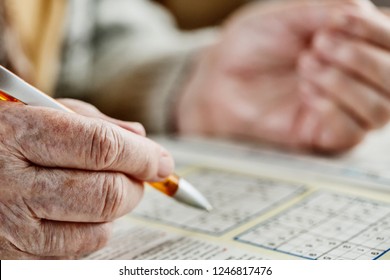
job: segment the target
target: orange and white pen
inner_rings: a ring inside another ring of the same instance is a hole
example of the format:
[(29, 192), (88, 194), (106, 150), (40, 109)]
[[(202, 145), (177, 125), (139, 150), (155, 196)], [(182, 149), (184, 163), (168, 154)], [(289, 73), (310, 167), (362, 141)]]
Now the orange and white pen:
[[(54, 99), (43, 93), (8, 70), (1, 66), (0, 67), (0, 100), (6, 101), (21, 102), (27, 105), (36, 106), (40, 106), (52, 108), (67, 112), (74, 112), (58, 102)], [(162, 182), (148, 182), (149, 185), (180, 202), (193, 207), (204, 210), (211, 211), (212, 207), (205, 197), (194, 187), (190, 183), (176, 175), (171, 175)]]

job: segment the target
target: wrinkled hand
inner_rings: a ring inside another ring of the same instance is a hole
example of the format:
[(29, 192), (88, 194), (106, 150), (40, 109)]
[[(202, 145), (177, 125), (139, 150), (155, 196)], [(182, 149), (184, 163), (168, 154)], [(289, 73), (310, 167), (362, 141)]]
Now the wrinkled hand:
[[(227, 23), (219, 41), (213, 46), (202, 53), (197, 66), (180, 100), (177, 113), (177, 125), (180, 132), (186, 134), (202, 134), (218, 136), (262, 140), (286, 146), (326, 152), (338, 152), (343, 151), (359, 143), (370, 129), (379, 127), (388, 121), (390, 114), (390, 104), (384, 93), (390, 91), (390, 85), (385, 73), (390, 63), (381, 64), (382, 55), (384, 55), (382, 33), (386, 33), (387, 48), (389, 45), (389, 23), (384, 21), (384, 16), (375, 20), (371, 17), (380, 13), (364, 1), (289, 1), (281, 3), (268, 5), (255, 4), (241, 11)], [(353, 17), (357, 32), (349, 30), (346, 18), (352, 21), (348, 11), (355, 11), (361, 17)], [(332, 38), (333, 46), (325, 45), (325, 41), (329, 43)], [(382, 75), (377, 76), (377, 71), (381, 71)]]
[[(26, 106), (9, 102), (0, 102), (0, 179), (0, 259), (70, 258), (81, 256), (101, 248), (107, 241), (110, 231), (110, 222), (127, 213), (136, 206), (142, 196), (143, 190), (142, 181), (162, 180), (172, 172), (173, 162), (169, 154), (158, 145), (142, 136), (144, 132), (142, 126), (109, 119), (92, 107), (81, 102), (63, 99), (63, 103), (75, 110), (88, 116), (86, 117), (75, 114), (63, 113), (50, 109)], [(99, 119), (107, 119), (110, 123)], [(136, 131), (138, 135), (129, 131)]]

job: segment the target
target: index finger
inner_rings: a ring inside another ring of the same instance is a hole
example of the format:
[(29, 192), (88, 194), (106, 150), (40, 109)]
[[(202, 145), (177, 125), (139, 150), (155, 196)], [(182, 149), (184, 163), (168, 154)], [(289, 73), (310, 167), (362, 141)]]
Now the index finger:
[(301, 36), (310, 36), (319, 29), (324, 28), (329, 25), (329, 23), (333, 18), (336, 12), (345, 7), (352, 7), (350, 8), (365, 6), (358, 0), (333, 0), (323, 1), (301, 0), (294, 1), (289, 1), (281, 3), (266, 2), (265, 4), (260, 4), (262, 9), (255, 10), (251, 13), (255, 13), (259, 16), (264, 17), (268, 15), (274, 18), (281, 16), (281, 18), (288, 23), (288, 28), (294, 32), (298, 32)]
[(45, 167), (67, 168), (98, 171), (111, 171), (120, 172), (142, 181), (149, 181), (160, 180), (170, 175), (173, 171), (173, 160), (169, 153), (158, 144), (142, 136), (135, 134), (102, 120), (89, 118), (74, 114), (60, 112), (46, 108), (24, 106), (13, 104), (3, 104), (2, 108), (12, 106), (12, 110), (8, 110), (7, 115), (14, 137), (11, 144), (19, 154), (33, 164)]

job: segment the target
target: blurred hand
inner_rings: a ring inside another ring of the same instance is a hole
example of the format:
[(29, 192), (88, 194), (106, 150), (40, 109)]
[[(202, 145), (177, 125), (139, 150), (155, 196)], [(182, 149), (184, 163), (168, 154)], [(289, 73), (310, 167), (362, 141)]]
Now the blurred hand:
[(356, 119), (357, 123), (366, 130), (380, 128), (388, 122), (390, 117), (390, 81), (389, 77), (390, 61), (390, 19), (373, 6), (369, 6), (364, 9), (358, 6), (345, 8), (336, 14), (329, 28), (319, 31), (314, 37), (312, 49), (302, 56), (300, 62), (300, 73), (305, 80), (307, 88), (305, 93), (311, 96), (329, 99), (336, 103), (337, 105)]
[[(385, 69), (389, 67), (390, 63), (383, 63), (382, 59), (386, 52), (383, 48), (382, 33), (388, 34), (389, 24), (383, 16), (375, 18), (379, 13), (366, 1), (291, 1), (268, 5), (254, 4), (242, 10), (227, 22), (219, 42), (202, 53), (193, 74), (180, 99), (177, 114), (177, 129), (184, 134), (198, 134), (260, 140), (297, 148), (311, 149), (324, 152), (338, 152), (343, 151), (359, 143), (370, 129), (379, 127), (388, 121), (390, 114), (390, 104), (384, 93), (390, 89)], [(349, 31), (350, 10), (360, 15), (353, 17), (356, 30), (365, 26), (366, 33)], [(356, 61), (354, 59), (367, 49), (372, 51)], [(342, 31), (350, 36), (340, 34), (335, 29)], [(377, 76), (375, 71), (381, 71), (382, 75)], [(388, 35), (386, 46), (390, 46)], [(348, 63), (340, 58), (347, 57)], [(373, 55), (372, 49), (377, 50)]]
[[(173, 159), (162, 147), (142, 136), (126, 130), (133, 130), (143, 135), (142, 126), (109, 119), (85, 103), (68, 100), (62, 102), (74, 110), (90, 116), (86, 117), (75, 114), (63, 113), (50, 109), (26, 106), (9, 102), (0, 102), (0, 174), (1, 178), (0, 193), (0, 259), (70, 258), (80, 256), (101, 248), (107, 241), (110, 231), (110, 222), (132, 210), (142, 197), (143, 190), (142, 181), (162, 180), (173, 171)], [(99, 119), (108, 119), (110, 123)]]

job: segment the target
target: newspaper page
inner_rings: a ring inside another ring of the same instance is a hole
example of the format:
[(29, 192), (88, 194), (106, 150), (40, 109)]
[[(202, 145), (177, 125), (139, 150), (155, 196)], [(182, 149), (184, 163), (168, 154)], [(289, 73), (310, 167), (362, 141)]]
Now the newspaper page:
[(144, 199), (135, 211), (116, 222), (112, 239), (105, 248), (86, 257), (89, 259), (227, 259), (303, 259), (322, 260), (345, 259), (351, 260), (378, 259), (390, 259), (390, 187), (385, 183), (389, 175), (386, 171), (388, 150), (386, 138), (378, 134), (379, 139), (369, 139), (356, 150), (337, 158), (317, 158), (312, 156), (275, 151), (255, 146), (245, 146), (206, 140), (192, 140), (180, 138), (162, 138), (156, 139), (172, 152), (176, 160), (178, 173), (201, 191), (215, 208), (210, 213), (195, 209), (182, 204), (147, 186)]

